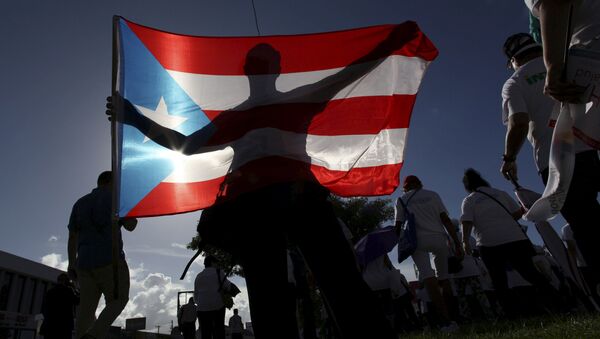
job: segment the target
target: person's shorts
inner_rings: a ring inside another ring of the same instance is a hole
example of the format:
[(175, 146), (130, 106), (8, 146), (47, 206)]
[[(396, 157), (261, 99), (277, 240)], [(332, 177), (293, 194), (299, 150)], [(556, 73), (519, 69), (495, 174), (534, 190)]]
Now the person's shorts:
[[(448, 279), (448, 257), (451, 255), (447, 243), (447, 239), (446, 235), (440, 234), (441, 235), (432, 234), (425, 237), (418, 237), (417, 242), (417, 250), (413, 253), (412, 258), (416, 265), (418, 270), (418, 277), (420, 281), (436, 276), (440, 280)], [(430, 257), (430, 252), (433, 256), (433, 260), (435, 265), (435, 272), (432, 267)]]

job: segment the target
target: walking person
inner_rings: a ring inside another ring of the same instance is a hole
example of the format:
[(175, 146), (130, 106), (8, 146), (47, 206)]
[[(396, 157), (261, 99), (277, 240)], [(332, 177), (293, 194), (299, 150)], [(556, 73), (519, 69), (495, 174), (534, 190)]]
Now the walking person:
[[(79, 282), (80, 290), (80, 302), (77, 313), (76, 338), (105, 338), (111, 325), (120, 314), (129, 300), (129, 269), (126, 261), (120, 229), (118, 233), (120, 258), (118, 264), (118, 298), (115, 299), (112, 259), (112, 222), (111, 218), (112, 208), (112, 172), (106, 171), (100, 174), (97, 181), (97, 187), (90, 193), (81, 198), (74, 204), (69, 222), (68, 256), (69, 260), (68, 271), (71, 278)], [(133, 218), (122, 218), (118, 223), (131, 233), (137, 225), (137, 220)], [(96, 319), (95, 314), (99, 301), (102, 294), (107, 304)]]
[[(423, 282), (430, 297), (442, 321), (441, 330), (447, 332), (452, 332), (458, 330), (458, 325), (451, 319), (448, 311), (450, 302), (453, 298), (448, 272), (448, 263), (449, 253), (447, 245), (448, 235), (454, 242), (456, 255), (461, 258), (463, 253), (453, 224), (441, 199), (437, 193), (424, 189), (419, 177), (412, 175), (405, 178), (404, 185), (404, 194), (397, 200), (396, 209), (396, 228), (404, 222), (404, 208), (414, 214), (416, 227), (417, 243), (417, 248), (412, 257), (419, 271), (419, 280)], [(436, 270), (431, 267), (430, 254), (432, 254)], [(441, 287), (443, 294), (439, 292)]]
[(178, 312), (178, 322), (182, 333), (185, 339), (194, 339), (196, 335), (197, 306), (194, 302), (194, 298), (190, 297), (187, 304), (181, 306)]
[[(457, 272), (451, 275), (456, 289), (456, 293), (458, 301), (459, 314), (462, 319), (469, 321), (473, 319), (476, 313), (472, 311), (467, 298), (467, 290), (470, 290), (470, 295), (474, 297), (478, 304), (484, 318), (489, 320), (495, 317), (488, 299), (483, 289), (480, 279), (481, 272), (473, 256), (469, 253), (465, 253), (462, 263), (462, 268)], [(469, 240), (472, 248), (475, 241), (471, 236)], [(458, 226), (458, 220), (452, 219), (453, 223)], [(462, 238), (462, 232), (457, 232), (458, 237)]]
[(473, 169), (466, 169), (463, 179), (464, 186), (469, 195), (463, 200), (461, 221), (463, 228), (463, 245), (466, 253), (472, 253), (469, 239), (472, 229), (483, 261), (488, 270), (495, 289), (506, 315), (510, 317), (519, 315), (518, 302), (509, 292), (507, 273), (508, 264), (525, 279), (539, 290), (545, 292), (553, 290), (545, 278), (534, 266), (532, 258), (535, 254), (533, 246), (517, 221), (523, 214), (521, 207), (505, 192), (493, 188)]
[[(504, 44), (504, 50), (515, 73), (506, 81), (502, 91), (503, 103), (503, 119), (507, 127), (505, 150), (501, 172), (506, 176), (517, 177), (516, 158), (525, 139), (528, 138), (534, 149), (534, 158), (543, 183), (547, 185), (549, 178), (549, 160), (553, 129), (549, 127), (550, 119), (557, 100), (568, 102), (578, 101), (582, 91), (572, 84), (565, 83), (561, 78), (565, 66), (563, 58), (568, 21), (569, 6), (577, 1), (565, 0), (525, 0), (535, 14), (541, 17), (543, 47), (536, 43), (531, 36), (523, 33), (510, 36)], [(575, 119), (575, 125), (579, 131), (573, 137), (572, 152), (574, 156), (571, 181), (560, 213), (572, 227), (574, 237), (588, 265), (596, 271), (600, 271), (600, 250), (594, 241), (600, 237), (600, 204), (597, 199), (600, 188), (600, 159), (597, 151), (600, 147), (600, 142), (589, 136), (580, 138), (581, 129), (586, 129)], [(600, 2), (593, 0), (584, 0), (574, 5), (572, 46), (600, 53)], [(598, 100), (600, 86), (595, 86), (596, 100), (584, 116), (600, 115), (600, 108)], [(598, 127), (598, 123), (588, 123), (583, 125)], [(582, 107), (576, 110), (586, 109)]]
[(71, 338), (74, 327), (74, 314), (75, 308), (79, 303), (79, 295), (66, 273), (60, 273), (57, 279), (57, 284), (50, 289), (45, 293), (42, 305), (42, 312), (44, 319), (39, 333), (46, 339), (58, 339)]
[(225, 339), (225, 306), (220, 291), (229, 289), (231, 285), (230, 281), (226, 277), (223, 271), (217, 268), (217, 261), (215, 257), (211, 256), (206, 256), (204, 262), (205, 269), (196, 276), (194, 284), (194, 298), (197, 302), (197, 311), (201, 335), (202, 339)]
[(243, 339), (243, 335), (244, 327), (242, 320), (238, 313), (238, 309), (234, 309), (233, 312), (234, 314), (230, 317), (229, 322), (229, 328), (231, 332), (231, 339)]

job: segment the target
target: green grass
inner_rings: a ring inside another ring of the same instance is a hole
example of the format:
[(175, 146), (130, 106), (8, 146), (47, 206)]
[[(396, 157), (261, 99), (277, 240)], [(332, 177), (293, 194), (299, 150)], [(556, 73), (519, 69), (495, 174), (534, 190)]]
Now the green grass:
[(580, 338), (584, 339), (593, 338), (600, 338), (600, 315), (597, 314), (593, 315), (570, 315), (539, 317), (522, 320), (508, 321), (486, 322), (477, 323), (461, 326), (459, 331), (452, 334), (445, 334), (438, 331), (428, 331), (401, 337), (410, 339), (451, 338), (542, 338)]

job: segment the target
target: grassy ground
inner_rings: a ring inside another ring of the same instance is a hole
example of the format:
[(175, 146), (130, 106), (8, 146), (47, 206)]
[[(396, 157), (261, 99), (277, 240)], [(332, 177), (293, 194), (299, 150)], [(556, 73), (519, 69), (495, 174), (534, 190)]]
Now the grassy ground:
[(454, 338), (536, 338), (600, 338), (600, 315), (570, 315), (534, 318), (524, 320), (512, 321), (499, 321), (495, 323), (487, 322), (478, 323), (467, 325), (463, 325), (459, 331), (452, 334), (444, 334), (437, 331), (429, 331), (402, 337), (411, 339)]

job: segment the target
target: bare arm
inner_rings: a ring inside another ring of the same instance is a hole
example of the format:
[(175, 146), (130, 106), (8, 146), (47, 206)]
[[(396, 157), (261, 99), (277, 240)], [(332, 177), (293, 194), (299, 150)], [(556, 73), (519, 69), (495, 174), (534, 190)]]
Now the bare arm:
[(548, 72), (546, 78), (545, 93), (558, 101), (577, 102), (578, 98), (582, 91), (579, 87), (566, 83), (562, 77), (564, 66), (564, 57), (568, 28), (569, 24), (568, 20), (570, 8), (576, 2), (573, 0), (541, 0), (539, 7), (539, 12), (541, 31), (544, 50), (544, 60)]
[[(308, 93), (312, 96), (318, 93), (320, 101), (325, 102), (330, 100), (341, 90), (362, 77), (378, 66), (394, 51), (414, 38), (414, 35), (404, 34), (405, 25), (395, 27), (385, 39), (371, 51), (367, 54), (356, 60), (340, 71), (321, 80), (313, 84), (302, 86), (286, 93), (289, 98), (297, 99), (304, 93)], [(416, 35), (417, 31), (416, 26), (413, 28)]]
[[(209, 124), (197, 131), (187, 136), (177, 131), (165, 127), (155, 122), (142, 114), (126, 99), (120, 98), (117, 100), (123, 100), (123, 116), (119, 118), (121, 123), (130, 125), (136, 128), (143, 134), (155, 142), (164, 147), (188, 155), (199, 153), (201, 148), (206, 145), (207, 142), (214, 133), (217, 128), (213, 124)], [(112, 101), (112, 97), (108, 97), (106, 106), (108, 109), (107, 114), (115, 117), (115, 109), (117, 105), (113, 105)]]
[(447, 232), (453, 241), (455, 246), (455, 251), (457, 256), (463, 256), (464, 254), (460, 245), (460, 242), (458, 238), (456, 230), (451, 220), (445, 212), (441, 213), (440, 214), (440, 218)]
[(67, 269), (69, 275), (72, 280), (76, 280), (77, 278), (75, 269), (76, 265), (77, 253), (77, 247), (78, 231), (69, 231), (68, 244), (68, 271)]
[(518, 179), (517, 174), (516, 158), (527, 136), (529, 128), (529, 118), (527, 113), (517, 113), (509, 116), (505, 141), (505, 149), (504, 153), (505, 157), (501, 168), (501, 172), (508, 180), (510, 175), (516, 180)]
[(462, 224), (462, 239), (463, 247), (464, 249), (466, 254), (471, 254), (472, 250), (470, 246), (470, 235), (473, 227), (473, 223), (470, 221), (463, 221)]

